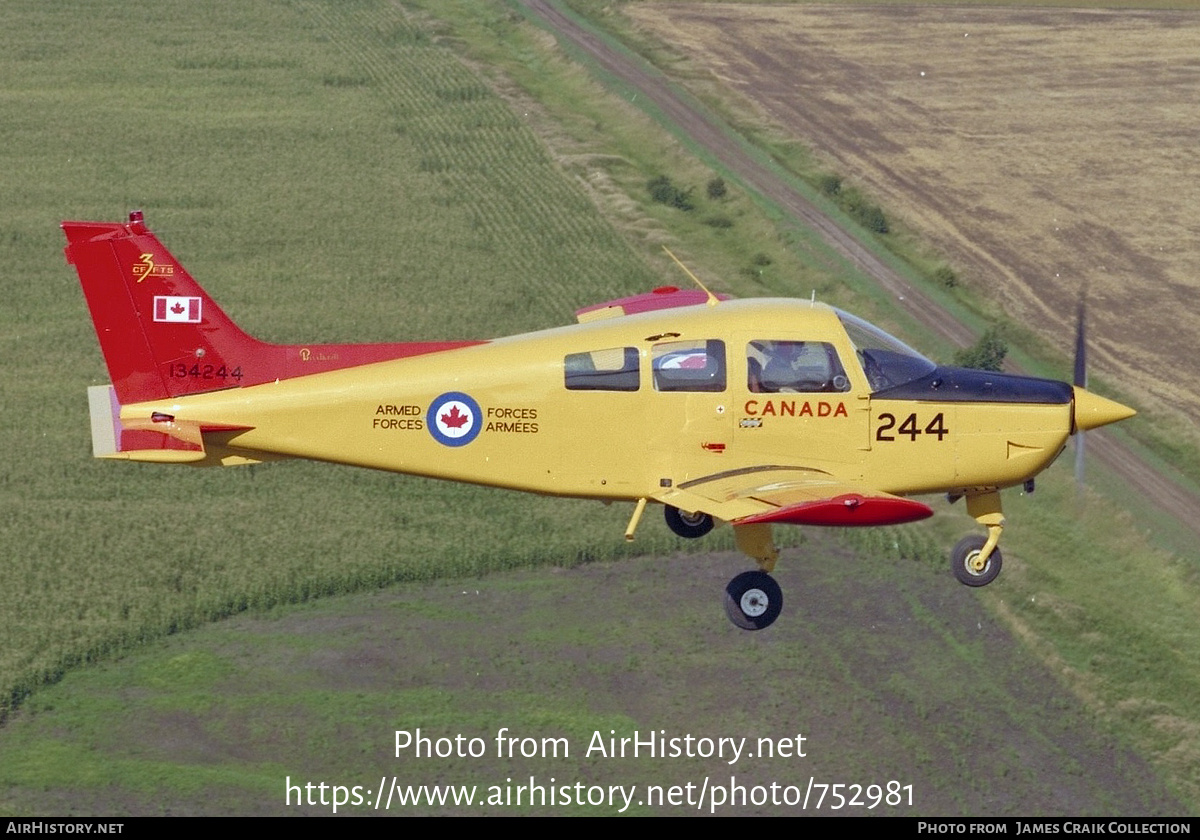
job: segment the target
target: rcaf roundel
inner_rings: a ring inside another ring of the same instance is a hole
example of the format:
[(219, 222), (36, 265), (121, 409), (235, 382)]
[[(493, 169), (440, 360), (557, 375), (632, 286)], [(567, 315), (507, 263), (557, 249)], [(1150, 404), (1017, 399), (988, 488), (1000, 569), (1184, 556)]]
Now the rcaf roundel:
[(459, 392), (448, 392), (434, 399), (427, 412), (426, 426), (435, 440), (444, 445), (454, 447), (466, 445), (475, 439), (482, 427), (482, 413), (477, 402), (467, 394)]

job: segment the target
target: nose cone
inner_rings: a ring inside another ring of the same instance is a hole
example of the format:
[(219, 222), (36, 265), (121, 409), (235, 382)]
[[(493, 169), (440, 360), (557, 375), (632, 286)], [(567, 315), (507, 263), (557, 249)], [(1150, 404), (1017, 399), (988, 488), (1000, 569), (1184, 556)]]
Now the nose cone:
[(1085, 431), (1135, 416), (1136, 411), (1117, 402), (1098, 396), (1076, 385), (1073, 389), (1074, 413), (1074, 431)]

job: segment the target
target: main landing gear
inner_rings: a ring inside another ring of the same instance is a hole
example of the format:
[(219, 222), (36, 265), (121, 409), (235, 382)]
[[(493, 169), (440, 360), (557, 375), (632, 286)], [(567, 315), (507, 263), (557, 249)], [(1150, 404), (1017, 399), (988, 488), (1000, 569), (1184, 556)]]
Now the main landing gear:
[[(747, 630), (759, 630), (771, 625), (779, 617), (783, 602), (781, 589), (770, 575), (778, 558), (778, 552), (773, 543), (770, 524), (734, 525), (735, 535), (738, 547), (758, 563), (760, 570), (743, 572), (732, 579), (726, 587), (724, 597), (724, 609), (730, 621), (739, 628)], [(686, 538), (699, 538), (710, 532), (714, 526), (713, 517), (703, 513), (690, 513), (668, 505), (664, 510), (667, 526), (677, 535)]]
[(714, 528), (714, 520), (710, 515), (703, 513), (694, 513), (683, 511), (675, 507), (668, 505), (664, 510), (666, 524), (672, 532), (681, 537), (691, 539), (703, 537)]
[(769, 524), (734, 525), (735, 538), (738, 548), (757, 562), (759, 569), (742, 573), (734, 577), (725, 588), (724, 606), (727, 617), (737, 627), (747, 630), (759, 630), (770, 626), (780, 615), (784, 603), (781, 588), (771, 575), (778, 557), (778, 551), (774, 545)]
[[(758, 630), (769, 626), (779, 617), (783, 604), (782, 591), (770, 574), (778, 557), (778, 552), (773, 543), (770, 524), (734, 525), (737, 546), (759, 564), (759, 570), (744, 572), (734, 577), (726, 587), (723, 602), (726, 615), (735, 626), (746, 630)], [(677, 535), (686, 538), (699, 538), (710, 532), (714, 526), (712, 516), (702, 513), (690, 513), (668, 505), (664, 510), (667, 526)]]
[[(772, 538), (770, 523), (733, 524), (737, 547), (757, 563), (759, 569), (738, 574), (726, 586), (723, 601), (726, 615), (735, 626), (747, 630), (759, 630), (772, 625), (782, 612), (783, 600), (781, 588), (771, 575), (779, 555)], [(1005, 523), (998, 490), (989, 490), (965, 495), (968, 513), (987, 529), (987, 536), (971, 535), (961, 540), (951, 552), (951, 566), (956, 579), (967, 586), (980, 587), (991, 583), (1000, 573), (1003, 560), (997, 545)], [(675, 534), (688, 538), (699, 538), (713, 529), (712, 516), (701, 513), (689, 513), (667, 505), (665, 512), (666, 523)]]
[(744, 572), (734, 577), (726, 587), (724, 599), (724, 609), (730, 621), (739, 628), (747, 630), (759, 630), (772, 624), (778, 617), (782, 609), (782, 590), (770, 575), (763, 571), (755, 570)]
[(966, 586), (980, 587), (991, 583), (1000, 573), (1002, 566), (1002, 555), (997, 545), (1005, 523), (998, 490), (967, 496), (968, 513), (988, 529), (988, 536), (972, 535), (963, 538), (951, 551), (951, 569), (956, 578)]
[[(771, 575), (779, 555), (773, 542), (770, 524), (756, 523), (733, 526), (737, 547), (758, 563), (759, 570), (744, 572), (734, 577), (725, 588), (723, 603), (727, 617), (736, 626), (745, 630), (759, 630), (769, 626), (779, 617), (783, 604), (782, 590)], [(698, 538), (710, 532), (714, 526), (712, 516), (702, 513), (690, 513), (668, 505), (665, 509), (665, 519), (668, 526), (675, 534), (687, 538)]]

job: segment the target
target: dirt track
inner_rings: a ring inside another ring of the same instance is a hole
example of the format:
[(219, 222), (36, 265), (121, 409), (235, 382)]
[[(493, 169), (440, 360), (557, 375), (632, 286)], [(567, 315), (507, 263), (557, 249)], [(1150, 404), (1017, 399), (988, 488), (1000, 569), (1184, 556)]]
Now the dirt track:
[[(610, 48), (607, 43), (579, 26), (547, 0), (520, 0), (562, 38), (589, 55), (603, 70), (636, 90), (660, 108), (664, 116), (729, 169), (737, 173), (747, 187), (755, 189), (819, 233), (832, 248), (882, 285), (915, 320), (960, 346), (972, 344), (975, 335), (950, 314), (859, 244), (857, 240), (747, 152), (733, 130), (693, 104), (662, 74)], [(1121, 442), (1101, 431), (1088, 435), (1088, 455), (1108, 467), (1153, 506), (1169, 513), (1200, 538), (1200, 499), (1154, 469)]]

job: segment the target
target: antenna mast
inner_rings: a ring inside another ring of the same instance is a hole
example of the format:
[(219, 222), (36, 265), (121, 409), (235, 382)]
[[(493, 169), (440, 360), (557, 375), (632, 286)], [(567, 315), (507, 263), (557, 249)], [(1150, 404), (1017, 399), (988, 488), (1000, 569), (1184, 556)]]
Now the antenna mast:
[(720, 300), (688, 269), (668, 247), (664, 245), (663, 249), (671, 258), (691, 279), (708, 297), (706, 305), (711, 306), (715, 306)]

